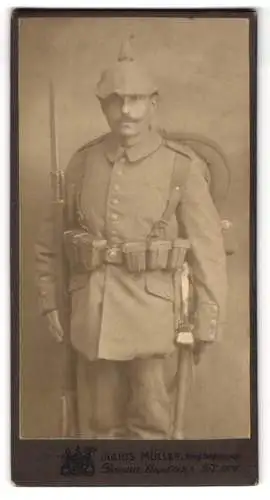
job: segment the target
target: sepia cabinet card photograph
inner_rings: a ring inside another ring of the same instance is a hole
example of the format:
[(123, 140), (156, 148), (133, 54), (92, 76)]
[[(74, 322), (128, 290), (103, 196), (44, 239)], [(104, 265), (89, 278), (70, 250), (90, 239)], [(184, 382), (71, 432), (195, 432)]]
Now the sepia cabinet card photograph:
[(256, 187), (256, 12), (252, 10), (76, 10), (16, 9), (11, 16), (11, 135), (12, 351), (12, 474), (15, 484), (40, 485), (146, 485), (253, 484), (257, 483), (256, 302), (255, 233)]

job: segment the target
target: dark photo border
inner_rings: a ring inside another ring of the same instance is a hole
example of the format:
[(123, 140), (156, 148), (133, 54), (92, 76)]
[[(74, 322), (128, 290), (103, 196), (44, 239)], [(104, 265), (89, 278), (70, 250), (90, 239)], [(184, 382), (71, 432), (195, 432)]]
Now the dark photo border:
[[(10, 58), (11, 82), (10, 107), (11, 111), (10, 170), (11, 196), (10, 206), (11, 280), (11, 478), (16, 485), (33, 486), (187, 486), (210, 485), (253, 485), (258, 483), (257, 347), (257, 292), (256, 241), (257, 125), (257, 11), (252, 9), (114, 9), (16, 9), (11, 12), (11, 51)], [(251, 439), (160, 441), (106, 441), (100, 440), (88, 441), (65, 440), (61, 439), (27, 440), (20, 439), (19, 420), (20, 328), (20, 289), (19, 176), (18, 56), (19, 42), (19, 19), (34, 17), (56, 17), (117, 17), (171, 17), (240, 18), (249, 20), (250, 32), (249, 46), (250, 68), (250, 254), (250, 383), (251, 405)], [(102, 473), (99, 466), (104, 453), (119, 453), (132, 454), (134, 461), (133, 470), (117, 473)], [(140, 464), (146, 459), (151, 466), (151, 457), (154, 465), (156, 456), (165, 458), (164, 467), (168, 465), (166, 458), (169, 454), (171, 469), (158, 474), (150, 467), (148, 473), (141, 472)], [(82, 467), (68, 473), (65, 467), (67, 456), (76, 457), (82, 462), (87, 456), (88, 464), (87, 472), (82, 472)]]

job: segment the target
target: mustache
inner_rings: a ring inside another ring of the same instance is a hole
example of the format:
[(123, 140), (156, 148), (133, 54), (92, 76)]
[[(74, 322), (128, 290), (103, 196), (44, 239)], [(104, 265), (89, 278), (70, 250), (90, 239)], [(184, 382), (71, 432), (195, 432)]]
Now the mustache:
[(121, 123), (136, 123), (140, 120), (133, 119), (129, 117), (125, 116), (121, 116), (123, 117), (119, 118), (118, 122)]

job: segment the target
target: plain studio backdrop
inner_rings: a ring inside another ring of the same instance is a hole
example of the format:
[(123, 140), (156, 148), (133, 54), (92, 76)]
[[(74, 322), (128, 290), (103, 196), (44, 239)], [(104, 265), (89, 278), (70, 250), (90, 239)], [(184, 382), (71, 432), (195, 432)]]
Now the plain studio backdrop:
[(61, 359), (61, 347), (54, 342), (47, 329), (45, 320), (39, 316), (34, 273), (34, 244), (43, 209), (50, 196), (49, 175), (50, 170), (49, 95), (49, 79), (53, 80), (57, 98), (57, 116), (60, 166), (64, 169), (75, 149), (108, 130), (95, 95), (95, 86), (101, 71), (116, 60), (121, 42), (133, 33), (135, 55), (148, 66), (158, 82), (161, 98), (159, 117), (161, 125), (169, 129), (202, 134), (218, 142), (228, 157), (232, 176), (229, 197), (222, 214), (233, 221), (238, 247), (237, 253), (228, 259), (229, 286), (228, 321), (222, 342), (213, 346), (197, 368), (187, 414), (187, 436), (192, 439), (209, 438), (248, 437), (250, 429), (249, 350), (250, 335), (249, 322), (249, 28), (247, 20), (233, 19), (129, 18), (69, 18), (28, 19), (20, 21), (19, 60), (20, 189), (21, 237), (21, 435), (27, 438), (58, 437)]

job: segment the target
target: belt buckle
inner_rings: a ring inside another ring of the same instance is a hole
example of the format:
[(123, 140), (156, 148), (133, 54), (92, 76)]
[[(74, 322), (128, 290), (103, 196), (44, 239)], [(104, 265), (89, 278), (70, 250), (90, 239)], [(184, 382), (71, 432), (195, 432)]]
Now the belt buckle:
[(116, 246), (111, 246), (106, 249), (105, 260), (108, 263), (116, 264), (120, 264), (122, 260), (121, 257), (122, 257), (120, 248)]

